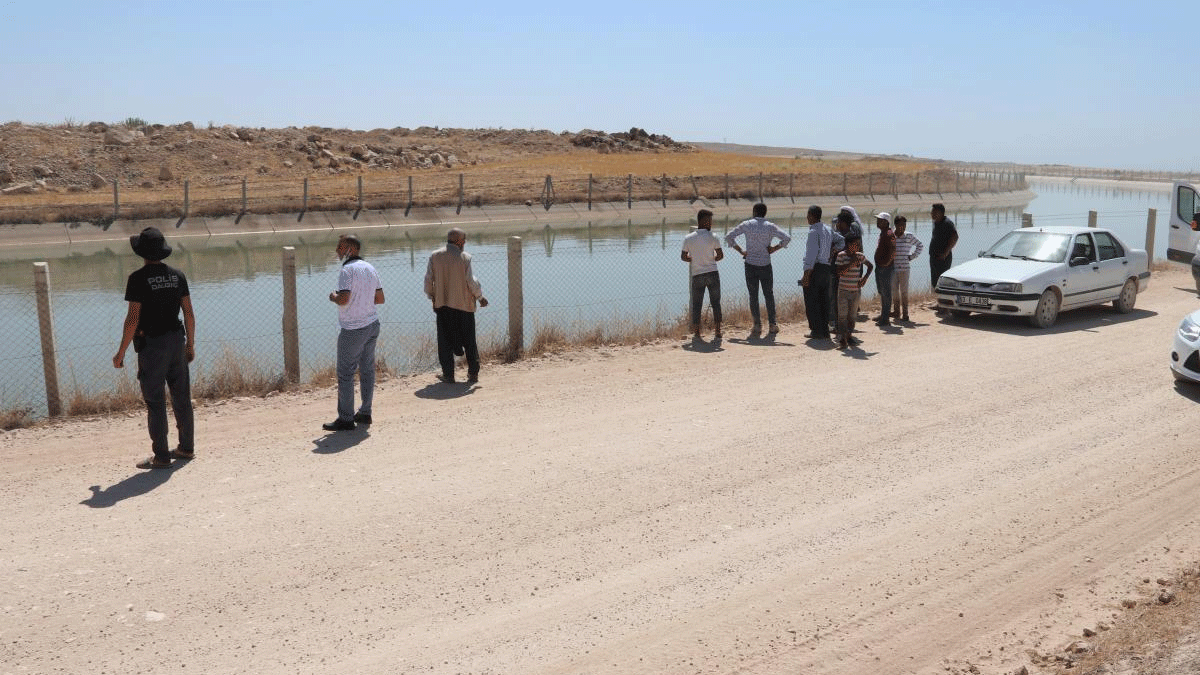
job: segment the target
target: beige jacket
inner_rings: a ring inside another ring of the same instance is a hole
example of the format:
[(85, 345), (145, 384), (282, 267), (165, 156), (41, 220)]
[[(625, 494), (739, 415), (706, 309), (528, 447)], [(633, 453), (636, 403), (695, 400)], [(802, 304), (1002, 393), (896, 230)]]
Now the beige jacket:
[(472, 273), (470, 254), (465, 253), (457, 246), (447, 243), (444, 248), (436, 251), (431, 255), (424, 282), (425, 293), (433, 302), (434, 308), (446, 306), (463, 311), (475, 312), (477, 299), (483, 297), (481, 286)]

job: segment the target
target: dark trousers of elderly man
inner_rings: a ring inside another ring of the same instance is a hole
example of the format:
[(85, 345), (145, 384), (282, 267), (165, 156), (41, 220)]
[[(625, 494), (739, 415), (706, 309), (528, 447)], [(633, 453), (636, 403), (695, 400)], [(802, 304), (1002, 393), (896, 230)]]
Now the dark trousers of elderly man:
[(438, 348), (438, 357), (444, 381), (454, 381), (454, 363), (455, 353), (460, 351), (464, 353), (468, 364), (468, 383), (477, 381), (480, 368), (480, 361), (476, 338), (475, 317), (474, 312), (469, 312), (445, 306), (435, 308)]

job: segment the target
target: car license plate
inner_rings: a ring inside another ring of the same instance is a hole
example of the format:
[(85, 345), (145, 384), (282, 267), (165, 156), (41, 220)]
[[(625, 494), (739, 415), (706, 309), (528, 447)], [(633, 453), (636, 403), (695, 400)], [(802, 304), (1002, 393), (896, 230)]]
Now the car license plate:
[(991, 303), (989, 299), (984, 297), (969, 296), (963, 295), (957, 295), (957, 304), (965, 306), (986, 307), (990, 307)]

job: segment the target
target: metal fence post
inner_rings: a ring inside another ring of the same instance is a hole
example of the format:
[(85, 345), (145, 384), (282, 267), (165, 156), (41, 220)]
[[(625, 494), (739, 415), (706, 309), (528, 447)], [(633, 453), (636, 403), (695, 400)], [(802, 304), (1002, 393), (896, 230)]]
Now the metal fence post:
[(48, 262), (34, 262), (35, 289), (40, 331), (48, 414), (53, 418), (62, 415), (62, 408), (58, 382), (51, 302), (49, 267)]
[[(358, 211), (363, 211), (363, 176), (359, 175), (357, 178), (357, 207)], [(461, 180), (460, 182), (460, 209), (461, 207)]]
[(1088, 211), (1088, 227), (1093, 228), (1097, 227), (1097, 222), (1098, 216), (1097, 211), (1093, 210)]
[(243, 177), (241, 186), (242, 202), (241, 213), (246, 213), (248, 209), (247, 206), (248, 201), (247, 196), (247, 178)]
[(303, 186), (302, 209), (301, 208), (302, 213), (307, 211), (307, 207), (309, 190), (309, 180), (306, 176), (303, 180)]
[(919, 171), (916, 175), (915, 182), (914, 193), (920, 196), (920, 189), (919, 182), (921, 173)]
[(725, 182), (724, 199), (727, 207), (730, 203), (730, 199), (729, 195), (730, 189), (730, 178), (728, 172), (725, 175)]
[(282, 324), (284, 367), (285, 376), (289, 382), (299, 383), (300, 368), (296, 276), (296, 265), (295, 246), (284, 246), (282, 250), (283, 305)]
[(661, 191), (661, 202), (664, 209), (666, 207), (667, 185), (667, 180), (666, 175), (665, 173), (662, 174)]
[(408, 199), (405, 211), (405, 216), (408, 216), (414, 204), (413, 177), (408, 175)]
[(190, 181), (185, 179), (183, 186), (184, 193), (183, 194), (183, 217), (187, 217), (190, 210)]
[(789, 177), (789, 198), (791, 203), (795, 204), (794, 191), (794, 182), (795, 174), (790, 172)]
[(587, 200), (588, 204), (588, 211), (592, 210), (593, 188), (593, 175), (589, 172), (588, 181), (588, 187), (587, 192), (588, 196)]
[(114, 219), (119, 218), (120, 211), (119, 208), (119, 180), (114, 177), (112, 186), (113, 188), (113, 215)]
[(842, 193), (844, 197), (848, 198), (847, 175), (844, 171), (843, 176), (843, 188)]
[(518, 236), (511, 236), (508, 240), (508, 303), (509, 323), (508, 327), (509, 339), (509, 353), (511, 358), (516, 358), (523, 350), (523, 287), (522, 256), (522, 239)]
[(1146, 231), (1146, 242), (1145, 247), (1148, 257), (1148, 263), (1153, 265), (1154, 259), (1155, 231), (1157, 210), (1154, 208), (1148, 208)]
[(632, 174), (630, 173), (627, 178), (627, 206), (630, 210), (632, 207)]
[(758, 202), (764, 202), (763, 178), (763, 174), (761, 171), (758, 176)]

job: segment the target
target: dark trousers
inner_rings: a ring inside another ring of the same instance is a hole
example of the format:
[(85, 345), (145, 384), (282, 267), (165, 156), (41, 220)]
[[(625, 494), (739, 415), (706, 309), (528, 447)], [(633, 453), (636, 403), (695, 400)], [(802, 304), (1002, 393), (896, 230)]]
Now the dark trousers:
[(931, 255), (930, 258), (930, 278), (931, 290), (936, 290), (938, 280), (942, 274), (946, 272), (953, 264), (952, 259), (952, 254), (948, 254), (944, 260), (940, 260)]
[(771, 325), (776, 323), (776, 311), (773, 290), (773, 271), (771, 265), (759, 266), (744, 263), (750, 311), (754, 324), (761, 324), (758, 293), (760, 285), (766, 306), (768, 321)]
[(435, 308), (438, 346), (438, 357), (444, 377), (453, 378), (454, 370), (454, 353), (457, 347), (463, 349), (468, 365), (468, 376), (476, 376), (481, 368), (476, 338), (475, 313), (444, 306)]
[(833, 304), (832, 269), (831, 265), (816, 263), (812, 269), (808, 286), (804, 287), (803, 292), (806, 314), (811, 334), (816, 338), (829, 337), (829, 325)]
[(889, 318), (892, 304), (892, 285), (895, 269), (894, 264), (886, 266), (877, 265), (875, 271), (875, 278), (877, 290), (881, 303), (881, 313), (880, 318), (882, 323), (890, 322)]
[(168, 445), (168, 424), (166, 408), (166, 394), (169, 389), (179, 440), (178, 449), (187, 452), (194, 451), (194, 427), (192, 401), (190, 395), (190, 375), (185, 352), (185, 336), (183, 330), (175, 330), (159, 336), (147, 337), (145, 344), (138, 353), (138, 379), (147, 411), (147, 425), (154, 455), (160, 461), (170, 461), (170, 451)]
[(712, 309), (714, 323), (719, 326), (722, 320), (721, 299), (721, 292), (719, 272), (715, 271), (691, 276), (690, 292), (691, 324), (694, 330), (700, 327), (704, 293), (707, 288)]

